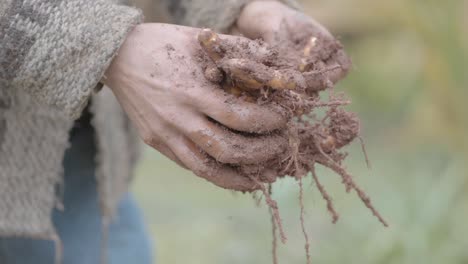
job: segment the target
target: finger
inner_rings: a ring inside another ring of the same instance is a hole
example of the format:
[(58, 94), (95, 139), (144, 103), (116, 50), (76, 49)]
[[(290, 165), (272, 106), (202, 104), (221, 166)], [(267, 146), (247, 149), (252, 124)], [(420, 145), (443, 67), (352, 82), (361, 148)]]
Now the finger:
[(159, 141), (152, 138), (147, 138), (149, 139), (143, 139), (145, 143), (146, 144), (152, 148), (158, 151), (165, 156), (176, 163), (180, 166), (186, 169), (188, 168), (181, 162), (181, 161), (167, 145)]
[(194, 115), (189, 118), (185, 117), (185, 123), (179, 122), (179, 128), (183, 134), (196, 144), (208, 154), (216, 160), (222, 163), (233, 164), (255, 164), (270, 160), (286, 150), (288, 140), (279, 133), (274, 133), (267, 135), (259, 135), (255, 136), (238, 134), (215, 123), (202, 116)]
[(185, 137), (179, 137), (172, 145), (174, 152), (186, 166), (198, 176), (207, 180), (220, 187), (227, 189), (246, 192), (254, 191), (260, 187), (248, 178), (239, 174), (236, 169), (227, 165), (220, 164), (202, 152), (200, 150), (192, 141)]
[(198, 40), (200, 44), (203, 49), (211, 59), (215, 62), (219, 61), (224, 55), (224, 53), (221, 47), (221, 40), (218, 35), (213, 31), (212, 30), (207, 28), (208, 29), (203, 29), (199, 32), (198, 36)]
[(310, 91), (318, 91), (323, 90), (330, 86), (335, 84), (346, 76), (351, 66), (351, 62), (349, 58), (343, 50), (338, 50), (331, 58), (326, 64), (324, 63), (319, 64), (319, 70), (306, 72), (303, 75), (306, 81), (307, 85), (307, 89)]
[(271, 183), (275, 182), (277, 178), (278, 178), (280, 173), (272, 168), (275, 167), (270, 164), (261, 165), (257, 164), (252, 164), (254, 165), (244, 165), (238, 168), (238, 170), (241, 174), (246, 175), (254, 175), (257, 180), (263, 183)]
[(257, 62), (246, 59), (228, 59), (221, 62), (220, 66), (230, 78), (234, 82), (239, 86), (248, 89), (259, 89), (263, 87), (269, 87), (278, 90), (300, 90), (305, 88), (305, 80), (299, 71), (289, 69), (283, 70), (276, 70)]
[(326, 68), (322, 70), (311, 71), (303, 74), (307, 84), (307, 91), (321, 91), (327, 88), (332, 86), (338, 81), (337, 77), (341, 75), (341, 70), (338, 65), (330, 68)]
[(317, 64), (317, 68), (321, 70), (310, 71), (303, 73), (309, 91), (318, 91), (323, 90), (335, 84), (346, 76), (351, 66), (351, 61), (343, 50), (339, 50), (334, 53), (326, 63), (321, 62)]
[(207, 80), (211, 82), (216, 84), (220, 84), (223, 80), (224, 79), (224, 75), (222, 71), (215, 65), (210, 65), (208, 66), (207, 66), (204, 72), (204, 75)]
[(302, 18), (301, 20), (302, 22), (303, 20), (302, 25), (295, 25), (305, 28), (309, 28), (313, 34), (317, 36), (320, 35), (325, 38), (331, 39), (335, 39), (334, 38), (333, 36), (327, 28), (317, 21), (311, 17), (308, 16), (304, 14), (301, 14)]
[(336, 82), (340, 80), (346, 76), (350, 69), (352, 65), (352, 62), (350, 58), (343, 49), (339, 49), (335, 54), (334, 53), (328, 63), (329, 67), (335, 65), (339, 65), (341, 72), (337, 73), (336, 76), (331, 77), (332, 81)]
[(237, 26), (238, 25), (233, 25), (230, 29), (228, 33), (230, 35), (238, 36), (242, 36), (242, 32), (240, 30)]
[(217, 64), (222, 59), (226, 57), (228, 58), (239, 57), (250, 58), (257, 61), (262, 61), (273, 58), (276, 54), (270, 50), (266, 44), (251, 40), (244, 37), (228, 35), (219, 35), (210, 29), (204, 29), (199, 32), (198, 37), (197, 37), (201, 47), (210, 58)]
[(213, 119), (225, 126), (234, 130), (251, 133), (264, 133), (284, 128), (287, 122), (287, 115), (280, 106), (273, 104), (259, 105), (255, 103), (248, 102), (226, 93), (214, 84), (206, 87), (207, 93), (203, 94), (194, 93), (190, 98), (190, 104), (203, 113)]

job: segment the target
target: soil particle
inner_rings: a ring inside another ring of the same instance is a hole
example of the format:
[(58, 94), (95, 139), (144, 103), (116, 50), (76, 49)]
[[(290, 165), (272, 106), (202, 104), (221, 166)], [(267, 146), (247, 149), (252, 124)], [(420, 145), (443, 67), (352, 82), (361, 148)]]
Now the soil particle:
[[(277, 44), (272, 47), (261, 40), (254, 41), (243, 39), (230, 40), (221, 38), (214, 33), (204, 30), (201, 40), (202, 52), (197, 56), (206, 78), (213, 83), (218, 83), (228, 93), (240, 99), (275, 108), (282, 115), (289, 120), (284, 139), (290, 145), (283, 152), (274, 154), (270, 148), (254, 150), (261, 152), (262, 156), (271, 158), (267, 160), (260, 160), (253, 164), (236, 164), (238, 171), (248, 177), (260, 177), (262, 182), (272, 182), (271, 176), (261, 179), (264, 170), (274, 171), (277, 179), (288, 175), (297, 177), (310, 171), (310, 162), (327, 153), (334, 153), (354, 140), (359, 135), (359, 121), (355, 115), (346, 111), (341, 107), (351, 102), (343, 96), (330, 95), (330, 100), (324, 101), (319, 95), (319, 91), (331, 89), (333, 85), (329, 73), (337, 68), (345, 72), (350, 66), (350, 61), (343, 51), (343, 47), (336, 39), (314, 32), (295, 32), (293, 39), (278, 39)], [(327, 108), (326, 115), (322, 120), (314, 120), (313, 115), (320, 108)], [(253, 155), (246, 149), (239, 149), (240, 141), (231, 148), (233, 152), (245, 152), (241, 155)], [(327, 68), (331, 62), (336, 66), (331, 70)], [(280, 144), (280, 140), (271, 144)]]
[(204, 72), (205, 78), (211, 82), (218, 83), (222, 82), (224, 75), (222, 71), (221, 71), (216, 67), (206, 67), (206, 68)]
[[(354, 190), (364, 203), (383, 225), (388, 225), (373, 206), (368, 196), (357, 185), (342, 164), (348, 154), (341, 149), (359, 137), (360, 125), (358, 117), (353, 113), (346, 111), (344, 107), (352, 102), (343, 94), (335, 94), (333, 87), (335, 82), (344, 77), (351, 66), (351, 62), (343, 50), (341, 43), (332, 37), (312, 31), (294, 32), (294, 38), (278, 38), (276, 45), (270, 46), (261, 40), (254, 41), (239, 39), (232, 41), (222, 39), (211, 31), (203, 30), (199, 36), (202, 52), (197, 57), (208, 81), (216, 83), (234, 99), (225, 101), (229, 103), (243, 100), (274, 109), (288, 120), (286, 127), (267, 136), (257, 133), (248, 134), (233, 130), (229, 137), (218, 140), (229, 142), (232, 153), (224, 153), (224, 158), (215, 162), (229, 163), (238, 173), (250, 179), (257, 184), (264, 196), (272, 214), (273, 232), (275, 240), (277, 230), (282, 241), (286, 240), (281, 224), (278, 208), (266, 187), (280, 178), (293, 177), (299, 182), (300, 190), (301, 216), (302, 229), (306, 240), (307, 261), (310, 261), (308, 237), (304, 225), (304, 212), (302, 206), (302, 178), (311, 173), (314, 181), (326, 204), (334, 224), (338, 219), (338, 214), (335, 210), (330, 196), (319, 180), (315, 170), (317, 164), (330, 168), (339, 175), (348, 192)], [(255, 148), (256, 140), (270, 140), (267, 148)], [(328, 91), (328, 99), (321, 95)], [(323, 109), (325, 114), (319, 118), (319, 114)], [(227, 161), (226, 157), (232, 158), (232, 162)], [(249, 144), (245, 145), (246, 139)]]

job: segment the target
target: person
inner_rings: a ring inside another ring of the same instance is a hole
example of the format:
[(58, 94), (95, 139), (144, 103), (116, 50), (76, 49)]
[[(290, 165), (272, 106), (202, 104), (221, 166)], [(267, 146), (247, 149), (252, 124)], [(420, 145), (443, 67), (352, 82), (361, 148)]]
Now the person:
[[(284, 29), (281, 25), (285, 21), (297, 28), (312, 28), (329, 34), (322, 26), (299, 11), (298, 5), (292, 0), (228, 0), (164, 0), (160, 8), (166, 10), (175, 24), (143, 23), (141, 13), (137, 8), (107, 0), (3, 0), (0, 7), (0, 264), (52, 263), (63, 245), (63, 264), (98, 263), (105, 250), (108, 263), (151, 263), (153, 256), (140, 211), (128, 191), (138, 152), (138, 136), (147, 144), (197, 175), (223, 188), (250, 191), (256, 188), (255, 183), (236, 174), (230, 165), (241, 162), (230, 149), (234, 147), (244, 152), (266, 146), (270, 131), (283, 128), (287, 120), (273, 109), (244, 101), (226, 93), (216, 85), (206, 80), (194, 53), (199, 47), (196, 37), (201, 28), (208, 27), (225, 34), (223, 38), (236, 40), (242, 37), (229, 34), (235, 32), (251, 39), (261, 38), (271, 44)], [(256, 127), (259, 136), (253, 140), (241, 132), (251, 132), (252, 124), (261, 124)], [(266, 159), (253, 152), (244, 162)], [(201, 151), (221, 162), (207, 163)]]

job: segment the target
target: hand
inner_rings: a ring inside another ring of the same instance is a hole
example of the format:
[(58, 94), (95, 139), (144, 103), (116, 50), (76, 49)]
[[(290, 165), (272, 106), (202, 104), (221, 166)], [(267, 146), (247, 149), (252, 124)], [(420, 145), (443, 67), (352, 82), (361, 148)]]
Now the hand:
[[(235, 165), (256, 163), (267, 160), (284, 151), (287, 144), (286, 140), (277, 133), (269, 132), (285, 127), (286, 119), (271, 107), (253, 104), (226, 93), (217, 85), (205, 79), (199, 56), (201, 49), (197, 40), (197, 35), (200, 29), (164, 24), (143, 24), (138, 26), (131, 32), (107, 71), (103, 82), (111, 89), (138, 130), (145, 143), (156, 149), (180, 165), (191, 170), (196, 174), (223, 188), (245, 191), (250, 191), (259, 187), (249, 179), (238, 174), (235, 169)], [(244, 38), (224, 35), (223, 38), (234, 41), (250, 41)], [(250, 133), (257, 133), (254, 138)]]
[[(302, 71), (309, 72), (305, 74), (319, 74), (324, 77), (323, 81), (319, 81), (314, 84), (308, 84), (315, 90), (323, 90), (332, 83), (333, 84), (345, 77), (351, 65), (351, 61), (345, 53), (341, 45), (326, 28), (308, 16), (285, 5), (277, 1), (253, 1), (245, 6), (238, 19), (234, 30), (251, 39), (256, 39), (260, 38), (266, 41), (268, 44), (276, 46), (281, 50), (288, 52), (292, 50), (296, 50), (300, 58), (298, 63)], [(306, 55), (305, 46), (312, 47), (311, 55)], [(312, 58), (308, 58), (308, 56), (316, 56)], [(314, 79), (321, 80), (321, 78), (311, 78)]]

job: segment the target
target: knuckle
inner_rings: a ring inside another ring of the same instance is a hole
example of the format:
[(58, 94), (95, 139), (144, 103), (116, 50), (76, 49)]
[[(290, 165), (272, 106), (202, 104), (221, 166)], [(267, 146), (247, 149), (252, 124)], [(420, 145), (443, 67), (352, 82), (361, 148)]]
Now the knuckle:
[(233, 135), (235, 137), (226, 138), (217, 145), (219, 145), (215, 151), (212, 151), (213, 157), (216, 160), (221, 163), (228, 164), (238, 164), (255, 162), (255, 157), (254, 159), (255, 154), (248, 152), (248, 145), (245, 139), (240, 136)]
[(148, 133), (144, 135), (143, 134), (142, 139), (145, 144), (154, 148), (157, 148), (160, 144), (159, 140), (157, 140), (156, 136), (152, 133)]
[(210, 166), (208, 158), (204, 160), (203, 159), (195, 158), (193, 163), (192, 161), (191, 164), (188, 164), (189, 169), (198, 176), (206, 179), (209, 180), (211, 174), (214, 169)]
[(229, 151), (229, 148), (225, 148), (227, 149), (221, 149), (215, 153), (213, 158), (214, 158), (219, 162), (227, 164), (234, 164), (239, 162), (239, 161), (234, 154), (234, 151)]

